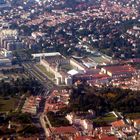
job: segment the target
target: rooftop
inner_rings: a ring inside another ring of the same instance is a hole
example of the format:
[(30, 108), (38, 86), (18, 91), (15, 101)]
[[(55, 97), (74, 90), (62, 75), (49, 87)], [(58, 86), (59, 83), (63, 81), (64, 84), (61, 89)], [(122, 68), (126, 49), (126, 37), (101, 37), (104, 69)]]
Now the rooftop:
[(65, 127), (61, 126), (63, 127), (58, 127), (54, 128), (53, 133), (58, 134), (74, 134), (78, 132), (78, 131), (75, 127), (71, 126), (63, 126)]
[(119, 140), (114, 136), (102, 135), (100, 136), (102, 137), (94, 140)]
[(140, 119), (137, 119), (133, 121), (136, 122), (134, 123), (140, 124)]
[(124, 127), (126, 125), (124, 121), (123, 120), (119, 120), (111, 123), (113, 127)]
[(125, 65), (121, 66), (110, 66), (104, 67), (102, 68), (112, 73), (116, 73), (125, 72), (135, 72), (135, 69), (132, 67), (128, 65)]
[(94, 140), (94, 138), (90, 136), (78, 136), (73, 140)]
[(95, 57), (91, 57), (91, 61), (92, 60), (96, 63), (100, 65), (101, 64), (102, 65), (103, 64), (107, 64), (111, 62), (107, 59), (105, 58), (104, 58), (101, 56), (93, 56)]

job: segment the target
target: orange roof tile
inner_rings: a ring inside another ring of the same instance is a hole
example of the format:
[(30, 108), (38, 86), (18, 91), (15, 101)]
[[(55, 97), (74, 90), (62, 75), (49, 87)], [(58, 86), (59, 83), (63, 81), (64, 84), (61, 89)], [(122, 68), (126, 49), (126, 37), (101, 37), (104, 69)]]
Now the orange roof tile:
[(136, 122), (138, 124), (140, 124), (140, 119), (137, 119), (133, 121)]
[(114, 136), (103, 135), (102, 134), (101, 139), (95, 139), (98, 140), (117, 140), (119, 139)]
[(94, 138), (90, 136), (77, 136), (77, 138), (76, 136), (74, 140), (94, 140)]
[(54, 128), (53, 132), (56, 134), (74, 134), (78, 132), (78, 131), (75, 127), (69, 126), (61, 126), (63, 127), (58, 127)]
[(126, 65), (122, 66), (111, 66), (103, 67), (103, 68), (112, 73), (121, 73), (124, 72), (122, 73), (127, 72), (125, 73), (130, 72), (135, 72), (135, 69), (133, 67)]
[(124, 121), (123, 120), (119, 120), (119, 121), (112, 122), (112, 126), (115, 127), (122, 127), (126, 125)]

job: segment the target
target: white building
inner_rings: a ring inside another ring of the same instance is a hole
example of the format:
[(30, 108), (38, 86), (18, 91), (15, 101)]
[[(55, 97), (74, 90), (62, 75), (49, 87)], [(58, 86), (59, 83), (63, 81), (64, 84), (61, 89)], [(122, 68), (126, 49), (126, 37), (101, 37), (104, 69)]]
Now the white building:
[(73, 113), (69, 113), (71, 114), (67, 114), (66, 118), (69, 122), (71, 124), (81, 126), (82, 129), (87, 130), (92, 130), (93, 129), (93, 125), (92, 122), (88, 121), (90, 120), (84, 119), (83, 119), (77, 116)]
[(5, 57), (12, 57), (12, 51), (8, 51), (8, 50), (3, 48), (1, 52), (1, 54)]
[(12, 64), (10, 59), (6, 58), (0, 58), (0, 66), (11, 66)]

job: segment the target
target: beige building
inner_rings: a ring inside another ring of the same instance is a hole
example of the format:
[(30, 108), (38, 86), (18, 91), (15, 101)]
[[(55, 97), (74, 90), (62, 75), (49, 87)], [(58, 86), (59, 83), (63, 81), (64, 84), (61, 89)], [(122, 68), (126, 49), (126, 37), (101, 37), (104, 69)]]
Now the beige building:
[(48, 72), (52, 73), (55, 77), (56, 83), (57, 85), (61, 84), (70, 85), (72, 84), (72, 79), (68, 73), (67, 72), (67, 71), (61, 69), (61, 65), (69, 65), (69, 60), (67, 60), (64, 56), (60, 55), (57, 55), (53, 56), (48, 56), (40, 60), (40, 64), (44, 66)]
[(86, 67), (74, 59), (72, 57), (70, 60), (70, 65), (72, 65), (76, 70), (80, 70), (85, 71)]
[(121, 65), (123, 66), (117, 65), (119, 66), (109, 66), (101, 68), (101, 72), (108, 75), (112, 77), (117, 77), (115, 78), (120, 77), (129, 77), (133, 75), (136, 71), (135, 68), (132, 67), (128, 65)]

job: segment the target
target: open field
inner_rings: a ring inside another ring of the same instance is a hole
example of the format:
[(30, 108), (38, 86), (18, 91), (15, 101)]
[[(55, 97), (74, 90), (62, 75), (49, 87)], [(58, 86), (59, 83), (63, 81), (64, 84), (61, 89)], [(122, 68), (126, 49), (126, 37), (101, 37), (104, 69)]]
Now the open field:
[(14, 98), (10, 97), (12, 98), (7, 98), (7, 99), (3, 97), (0, 97), (0, 112), (8, 112), (6, 111), (14, 110), (16, 107), (18, 103), (18, 99), (16, 98)]
[(102, 117), (103, 120), (111, 122), (115, 121), (117, 118), (114, 116), (115, 115), (110, 113)]
[(99, 117), (95, 119), (93, 119), (93, 122), (98, 122), (102, 121), (108, 123), (110, 123), (117, 120), (117, 118), (113, 115), (115, 114), (110, 113), (108, 114), (107, 114), (103, 116)]
[(51, 73), (47, 71), (45, 67), (39, 64), (35, 65), (45, 74), (47, 74), (45, 75), (52, 79), (56, 77)]

